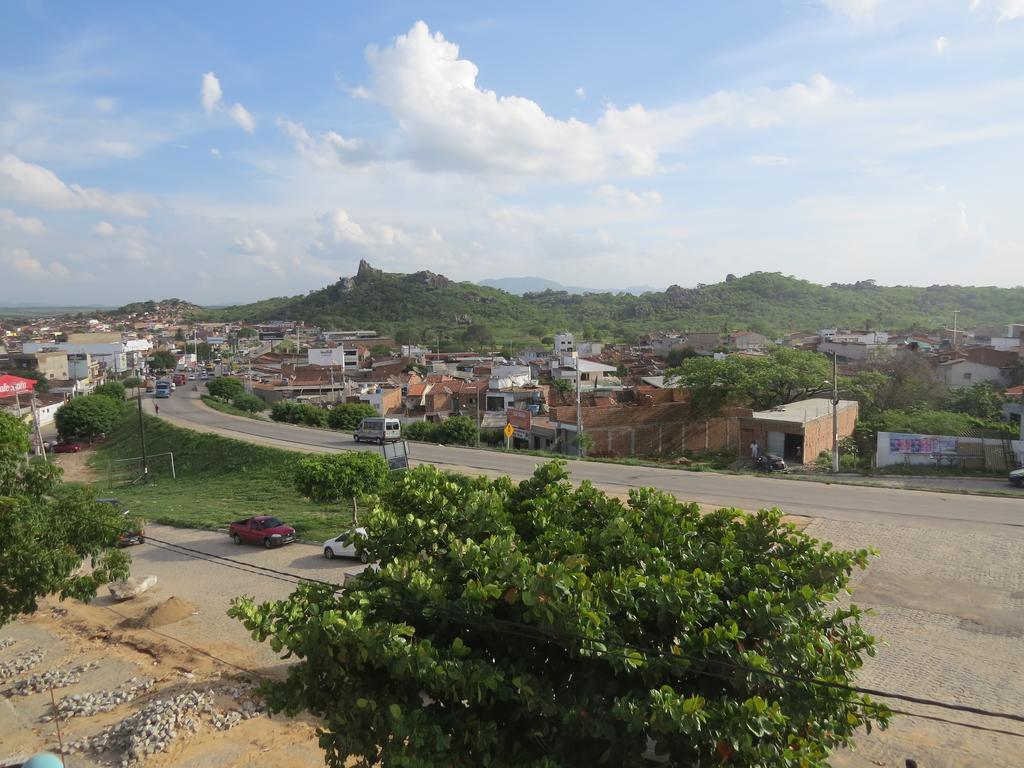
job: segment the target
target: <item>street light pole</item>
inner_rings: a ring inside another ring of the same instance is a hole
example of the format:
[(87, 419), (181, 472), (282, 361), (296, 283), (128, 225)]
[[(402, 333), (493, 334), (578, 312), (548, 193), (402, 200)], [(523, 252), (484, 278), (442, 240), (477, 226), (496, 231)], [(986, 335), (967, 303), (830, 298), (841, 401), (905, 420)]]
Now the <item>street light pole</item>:
[(839, 454), (838, 431), (838, 406), (839, 402), (838, 387), (837, 362), (837, 354), (833, 352), (833, 368), (832, 419), (832, 473), (836, 475), (839, 471)]
[(585, 453), (582, 440), (583, 434), (582, 420), (580, 383), (581, 381), (578, 352), (574, 351), (572, 354), (575, 365), (576, 379), (576, 420), (577, 442), (577, 453), (581, 458)]
[(146, 451), (143, 411), (142, 406), (142, 389), (140, 386), (137, 390), (137, 398), (139, 422), (140, 438), (143, 466), (143, 478), (144, 482), (148, 481), (148, 461)]
[(957, 310), (953, 310), (953, 345), (954, 351), (957, 347), (958, 325), (958, 315), (961, 310), (955, 309)]

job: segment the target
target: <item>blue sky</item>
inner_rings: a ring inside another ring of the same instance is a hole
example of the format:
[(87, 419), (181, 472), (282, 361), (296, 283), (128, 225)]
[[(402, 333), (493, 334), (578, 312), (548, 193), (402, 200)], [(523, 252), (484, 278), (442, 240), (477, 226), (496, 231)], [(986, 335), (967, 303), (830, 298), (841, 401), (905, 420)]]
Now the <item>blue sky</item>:
[(0, 303), (111, 303), (176, 296), (208, 304), (306, 292), (353, 273), (361, 257), (388, 271), (432, 270), (460, 279), (531, 275), (595, 287), (692, 285), (759, 270), (778, 271), (819, 282), (1021, 284), (1024, 242), (1021, 190), (1024, 168), (1024, 0), (791, 0), (736, 3), (375, 3), (359, 7), (346, 3), (53, 3), (7, 2), (0, 11), (0, 270)]

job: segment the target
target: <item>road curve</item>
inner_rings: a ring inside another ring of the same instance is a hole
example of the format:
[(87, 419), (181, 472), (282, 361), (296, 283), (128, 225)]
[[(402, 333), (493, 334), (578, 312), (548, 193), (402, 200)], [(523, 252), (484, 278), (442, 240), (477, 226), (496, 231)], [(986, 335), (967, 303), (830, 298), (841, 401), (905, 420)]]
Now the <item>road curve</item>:
[[(632, 488), (651, 486), (706, 506), (751, 509), (777, 507), (793, 515), (852, 521), (890, 520), (895, 516), (915, 518), (918, 524), (951, 527), (999, 526), (1003, 530), (1019, 528), (1024, 536), (1024, 498), (992, 497), (837, 484), (792, 481), (774, 478), (593, 462), (569, 461), (569, 471), (574, 482), (588, 480), (609, 493), (626, 494)], [(375, 447), (357, 443), (346, 433), (308, 428), (234, 416), (213, 410), (199, 401), (197, 393), (181, 389), (170, 399), (160, 401), (160, 415), (176, 425), (249, 441), (309, 452), (334, 452), (348, 450), (379, 450)], [(527, 478), (542, 458), (495, 451), (417, 443), (409, 443), (413, 463), (424, 463), (491, 476), (508, 475), (515, 479)]]

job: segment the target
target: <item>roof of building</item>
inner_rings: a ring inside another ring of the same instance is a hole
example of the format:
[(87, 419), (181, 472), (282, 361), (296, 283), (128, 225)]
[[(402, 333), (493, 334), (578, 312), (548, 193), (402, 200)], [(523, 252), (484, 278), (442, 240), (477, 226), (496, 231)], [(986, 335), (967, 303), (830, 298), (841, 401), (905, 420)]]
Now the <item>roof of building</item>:
[[(752, 413), (752, 417), (757, 420), (775, 421), (792, 423), (805, 424), (815, 420), (832, 414), (832, 401), (827, 398), (812, 398), (799, 401), (764, 411), (756, 411)], [(858, 407), (857, 401), (845, 400), (840, 400), (837, 407), (840, 411), (853, 407)]]

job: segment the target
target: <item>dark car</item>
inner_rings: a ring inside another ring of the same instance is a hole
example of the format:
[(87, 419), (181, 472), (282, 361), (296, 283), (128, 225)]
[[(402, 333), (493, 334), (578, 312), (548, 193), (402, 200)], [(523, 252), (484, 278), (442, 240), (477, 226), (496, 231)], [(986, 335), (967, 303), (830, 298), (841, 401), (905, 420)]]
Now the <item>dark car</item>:
[(82, 446), (80, 443), (72, 442), (60, 442), (53, 445), (52, 450), (55, 453), (76, 453), (82, 451)]
[(786, 464), (783, 458), (775, 454), (767, 453), (759, 456), (756, 463), (758, 470), (766, 472), (783, 472), (787, 470)]
[[(129, 529), (119, 534), (118, 539), (118, 546), (123, 547), (145, 543), (145, 532), (141, 525)], [(119, 500), (111, 498), (102, 498), (95, 500), (99, 503), (107, 504), (119, 509), (125, 518), (130, 518), (130, 511), (126, 508), (124, 508)]]

